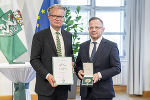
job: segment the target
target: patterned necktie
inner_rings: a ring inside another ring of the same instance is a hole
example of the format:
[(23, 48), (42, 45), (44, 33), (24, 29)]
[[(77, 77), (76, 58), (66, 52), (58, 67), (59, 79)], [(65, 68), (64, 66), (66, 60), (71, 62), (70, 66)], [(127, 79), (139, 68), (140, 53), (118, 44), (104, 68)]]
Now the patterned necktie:
[(93, 61), (93, 58), (96, 52), (96, 46), (97, 42), (92, 42), (94, 45), (93, 49), (91, 54), (90, 61)]
[(60, 58), (62, 56), (61, 49), (61, 45), (59, 35), (61, 34), (58, 32), (56, 32), (56, 37), (57, 49), (57, 53)]

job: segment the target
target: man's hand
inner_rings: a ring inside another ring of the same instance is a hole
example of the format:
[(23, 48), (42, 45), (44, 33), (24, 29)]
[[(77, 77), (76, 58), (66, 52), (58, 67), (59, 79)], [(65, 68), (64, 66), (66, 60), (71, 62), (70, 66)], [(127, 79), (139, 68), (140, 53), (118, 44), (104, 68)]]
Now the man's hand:
[(83, 79), (84, 75), (83, 69), (82, 71), (81, 69), (78, 73), (79, 78), (82, 79)]
[(56, 84), (56, 82), (52, 74), (49, 74), (47, 79), (51, 85), (52, 87), (56, 87), (58, 85), (54, 85), (55, 82)]
[(98, 73), (95, 73), (93, 76), (94, 83), (95, 83), (100, 79)]

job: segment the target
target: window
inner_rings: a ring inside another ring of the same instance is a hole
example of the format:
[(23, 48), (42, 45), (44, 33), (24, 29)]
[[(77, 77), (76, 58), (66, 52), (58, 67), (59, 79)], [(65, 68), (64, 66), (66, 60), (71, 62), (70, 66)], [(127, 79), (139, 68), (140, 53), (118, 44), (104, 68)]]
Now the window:
[(60, 4), (65, 5), (69, 5), (70, 7), (70, 5), (74, 6), (81, 5), (90, 5), (90, 0), (60, 0)]
[(118, 7), (116, 6), (120, 7), (118, 6), (124, 6), (124, 0), (96, 0), (96, 6), (101, 6), (105, 7), (103, 6), (110, 7), (108, 6), (114, 7)]
[[(125, 45), (126, 43), (126, 30), (125, 26), (126, 18), (126, 0), (60, 0), (60, 3), (66, 7), (68, 7), (71, 9), (72, 13), (73, 16), (74, 14), (74, 10), (75, 10), (77, 6), (81, 6), (82, 24), (83, 22), (84, 28), (84, 32), (80, 33), (79, 32), (80, 41), (79, 39), (80, 43), (90, 39), (90, 37), (88, 31), (88, 21), (91, 17), (95, 16), (101, 18), (103, 21), (104, 22), (105, 32), (103, 33), (103, 37), (112, 41), (116, 42), (118, 45), (118, 47), (120, 55), (121, 60), (122, 72), (118, 75), (114, 77), (113, 78), (114, 85), (125, 85), (127, 84), (127, 80), (125, 76), (127, 75), (127, 63), (126, 52), (127, 46)], [(79, 82), (78, 83), (79, 85)]]
[(103, 33), (103, 37), (112, 41), (116, 42), (118, 45), (119, 50), (121, 59), (126, 57), (125, 41), (126, 43), (125, 25), (126, 14), (125, 7), (125, 0), (60, 0), (60, 4), (65, 5), (63, 6), (68, 7), (70, 8), (72, 12), (72, 16), (74, 16), (74, 10), (75, 10), (77, 6), (81, 6), (81, 12), (82, 20), (81, 22), (85, 24), (83, 24), (84, 30), (84, 32), (80, 33), (79, 32), (80, 42), (81, 43), (85, 41), (90, 39), (88, 32), (88, 21), (91, 17), (95, 16), (100, 18), (103, 20), (105, 29), (105, 32)]

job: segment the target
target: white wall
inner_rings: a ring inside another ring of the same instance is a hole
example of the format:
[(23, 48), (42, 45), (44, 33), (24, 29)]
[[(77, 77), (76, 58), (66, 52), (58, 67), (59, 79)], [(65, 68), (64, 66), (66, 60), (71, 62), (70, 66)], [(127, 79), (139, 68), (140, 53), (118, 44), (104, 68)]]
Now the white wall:
[(35, 86), (36, 78), (34, 78), (30, 83), (30, 88), (29, 86), (30, 92), (31, 94), (35, 94), (35, 90), (34, 92)]
[(150, 41), (150, 10), (149, 12), (150, 8), (150, 0), (145, 0), (145, 34), (146, 32), (145, 41), (145, 58), (144, 56), (145, 62), (145, 67), (144, 72), (145, 70), (144, 76), (145, 74), (145, 81), (144, 90), (146, 91), (150, 91), (150, 43), (149, 45)]

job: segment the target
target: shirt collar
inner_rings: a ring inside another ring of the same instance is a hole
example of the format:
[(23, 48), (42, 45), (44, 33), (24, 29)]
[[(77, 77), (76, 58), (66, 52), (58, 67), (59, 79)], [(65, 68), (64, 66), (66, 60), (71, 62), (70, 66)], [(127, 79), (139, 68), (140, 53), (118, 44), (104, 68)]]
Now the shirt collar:
[(94, 42), (97, 42), (99, 45), (102, 39), (102, 36), (99, 38), (95, 41), (93, 41), (91, 38), (91, 43)]
[[(50, 31), (51, 29), (52, 34), (55, 34), (57, 31), (55, 30), (51, 27), (53, 26), (50, 26)], [(58, 31), (60, 34), (61, 34), (61, 30)]]

